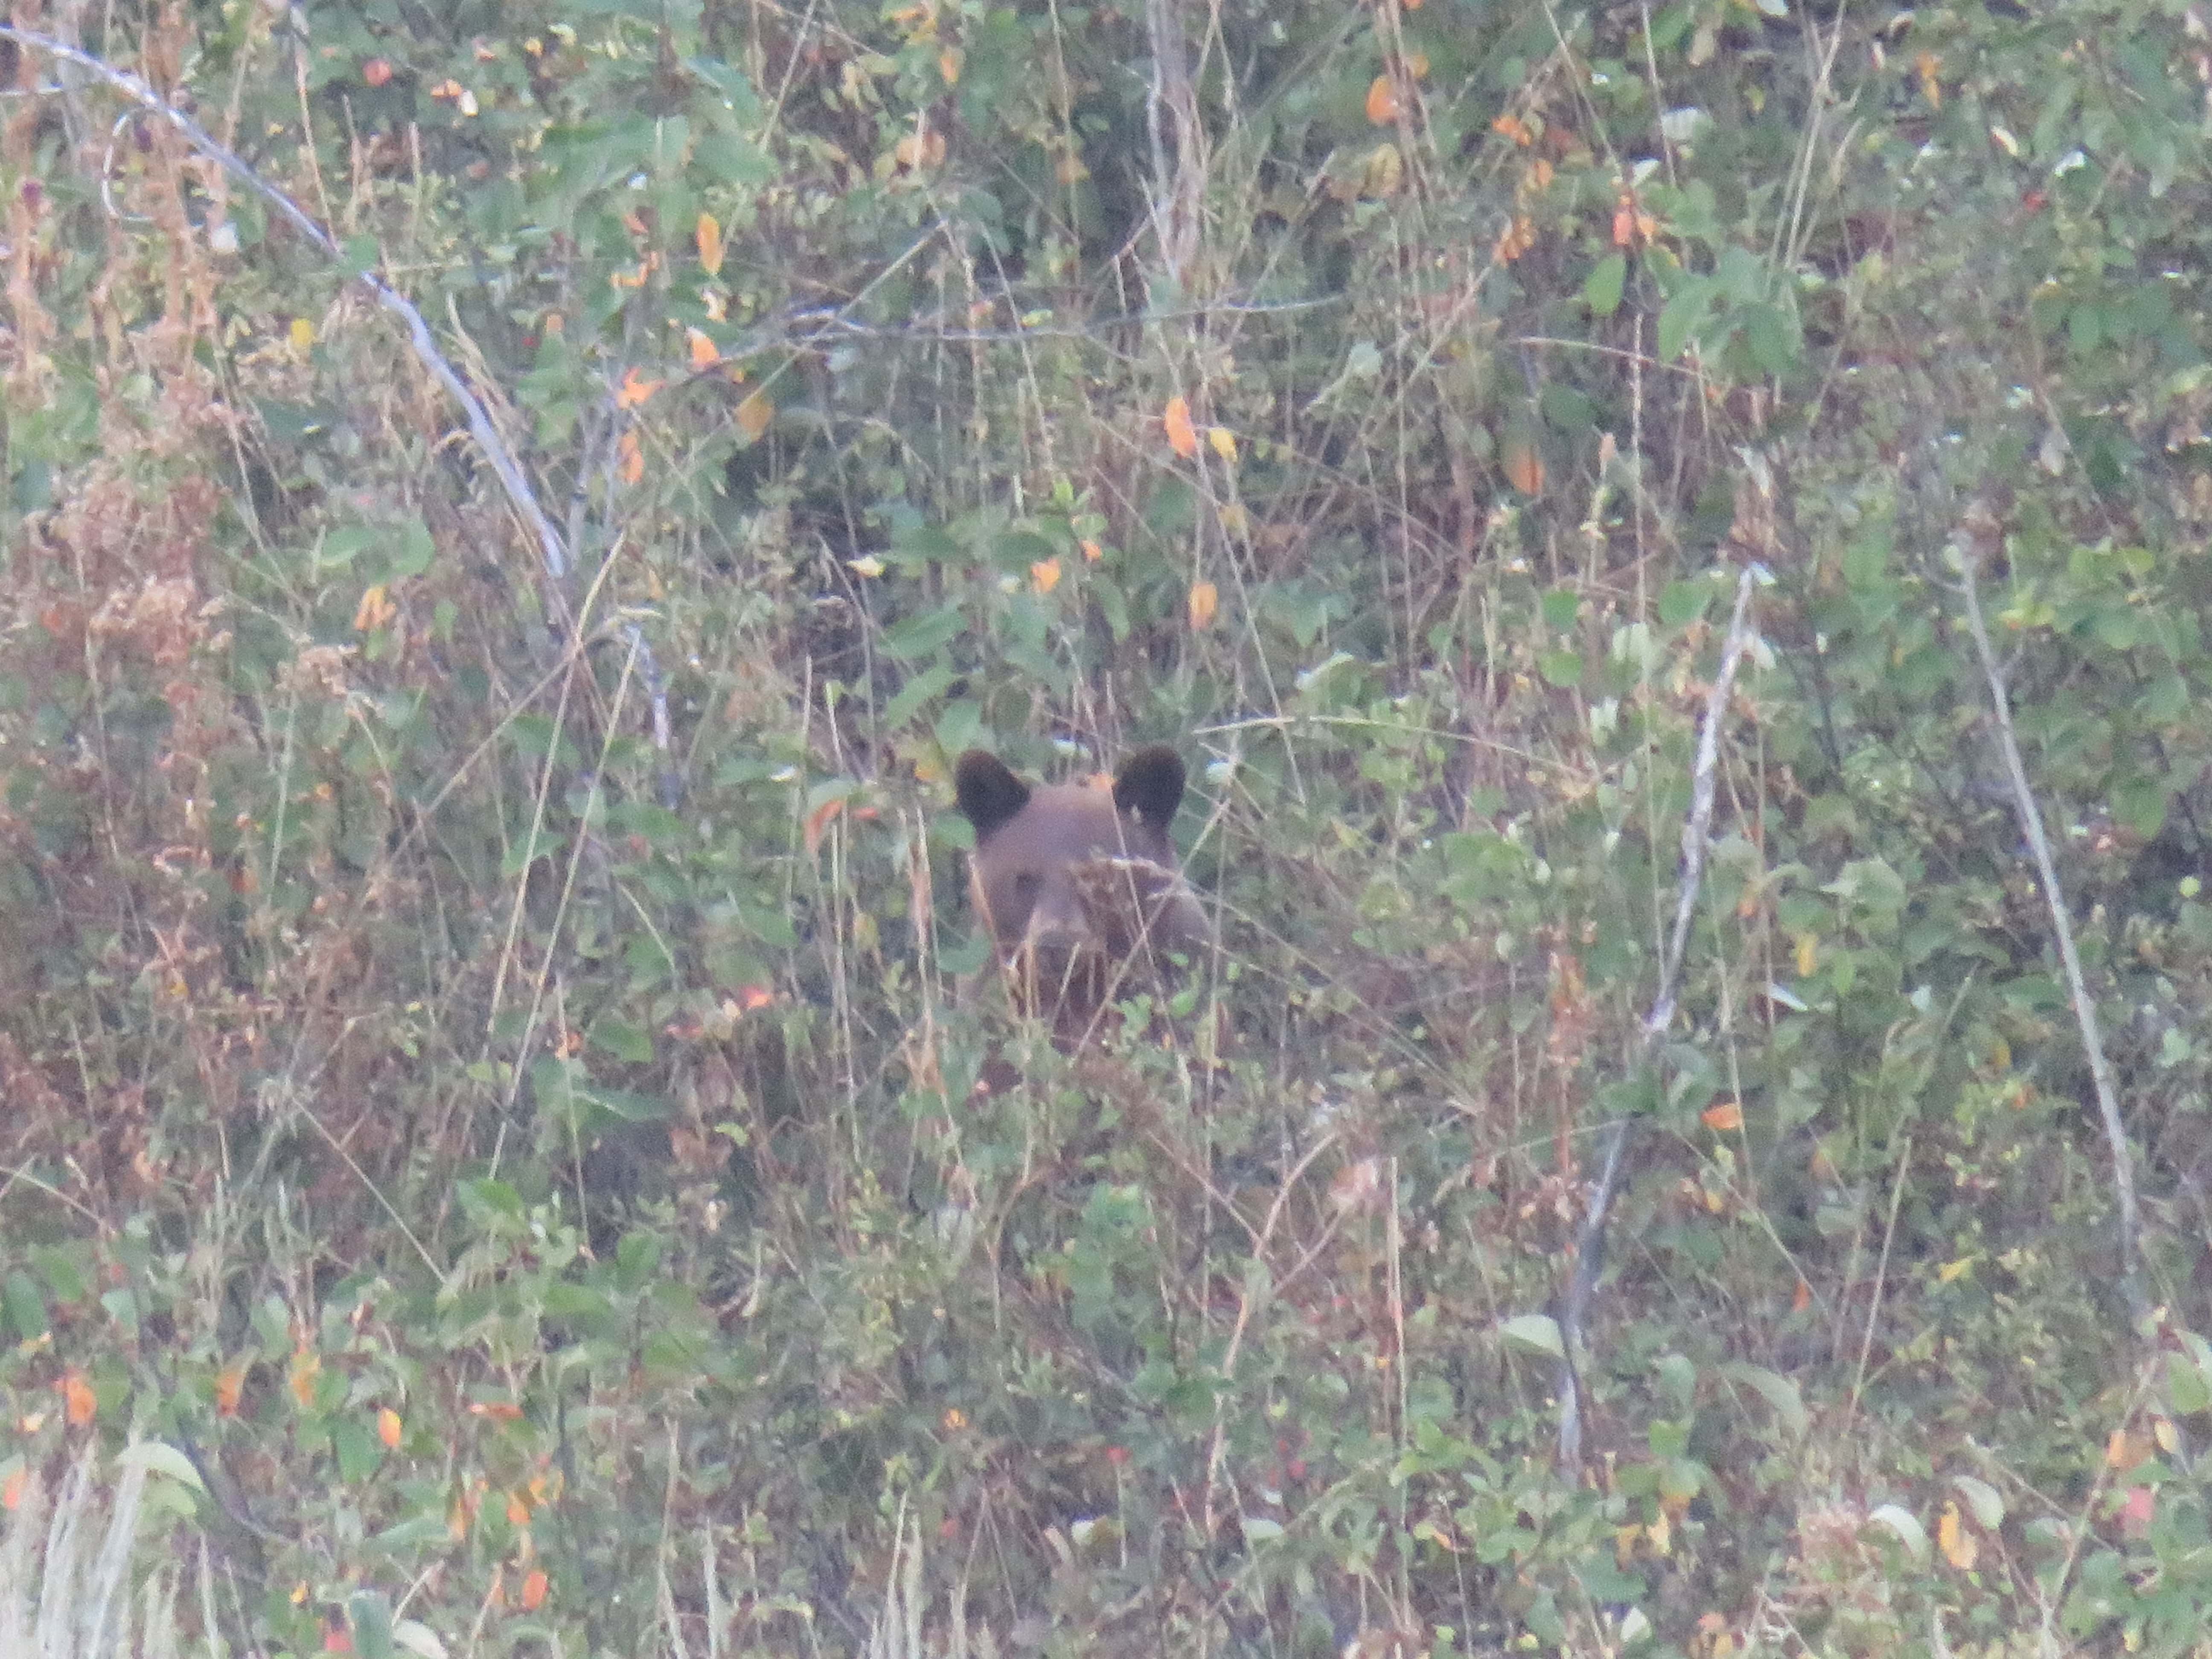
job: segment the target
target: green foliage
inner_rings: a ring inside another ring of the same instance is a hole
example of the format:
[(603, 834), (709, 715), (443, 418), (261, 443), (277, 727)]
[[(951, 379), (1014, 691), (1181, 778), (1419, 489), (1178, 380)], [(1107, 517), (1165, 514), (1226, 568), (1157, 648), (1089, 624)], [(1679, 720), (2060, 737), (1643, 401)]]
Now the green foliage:
[[(1376, 7), (422, 7), (318, 3), (103, 13), (82, 44), (181, 100), (346, 250), (333, 269), (176, 131), (26, 46), (0, 154), (8, 265), (0, 648), (0, 1497), (141, 1468), (142, 1627), (263, 1650), (1065, 1653), (2015, 1652), (2039, 1631), (2088, 1648), (2196, 1652), (2212, 1601), (2201, 1446), (2212, 1427), (2212, 910), (2206, 897), (2212, 328), (2200, 20), (2134, 0), (1870, 15), (1716, 3), (1561, 14), (1443, 0)], [(1059, 777), (1159, 738), (1193, 763), (1179, 835), (1222, 949), (1074, 1056), (1007, 1013), (961, 892), (969, 831), (942, 799), (951, 757), (975, 744)], [(1962, 607), (1972, 556), (2120, 1095), (2158, 1330), (2128, 1330), (2091, 1074)], [(1715, 832), (1674, 1019), (1646, 1064), (1701, 717), (1741, 562), (1771, 574), (1721, 738)], [(1556, 1468), (1558, 1309), (1602, 1128), (1628, 1114), (1644, 1127), (1582, 1352), (1587, 1468)], [(555, 571), (426, 366), (349, 277), (373, 270), (414, 299), (568, 544)], [(1154, 13), (1187, 53), (1188, 100), (1155, 74)]]

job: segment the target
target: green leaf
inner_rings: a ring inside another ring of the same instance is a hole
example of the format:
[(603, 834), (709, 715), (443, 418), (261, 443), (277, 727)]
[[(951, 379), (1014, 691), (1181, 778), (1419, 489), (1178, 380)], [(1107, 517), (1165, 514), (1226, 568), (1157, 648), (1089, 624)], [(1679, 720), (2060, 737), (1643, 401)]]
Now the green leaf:
[(886, 629), (881, 646), (885, 653), (898, 660), (909, 660), (933, 653), (961, 634), (965, 623), (957, 605), (953, 605), (908, 619)]
[(134, 1443), (118, 1455), (118, 1464), (143, 1468), (150, 1474), (158, 1474), (202, 1493), (207, 1490), (197, 1468), (181, 1450), (158, 1439)]
[(1559, 689), (1565, 690), (1578, 687), (1582, 683), (1585, 665), (1582, 653), (1571, 649), (1559, 649), (1540, 653), (1538, 659), (1539, 671), (1547, 683)]
[(593, 1022), (589, 1030), (589, 1036), (593, 1044), (623, 1060), (635, 1064), (648, 1064), (653, 1058), (653, 1048), (650, 1033), (641, 1027), (609, 1017), (603, 1017)]
[(1626, 270), (1626, 254), (1617, 252), (1601, 259), (1590, 272), (1583, 285), (1583, 298), (1592, 314), (1601, 318), (1610, 318), (1617, 310), (1623, 296)]
[(1925, 1565), (1930, 1557), (1929, 1541), (1921, 1523), (1911, 1512), (1894, 1504), (1880, 1505), (1868, 1516), (1867, 1525), (1880, 1526), (1888, 1530), (1902, 1542), (1917, 1564)]
[(1556, 1321), (1548, 1316), (1533, 1314), (1512, 1317), (1502, 1322), (1498, 1328), (1499, 1333), (1509, 1344), (1557, 1359), (1565, 1358), (1565, 1350), (1560, 1329)]
[(1672, 363), (1682, 353), (1709, 311), (1713, 287), (1708, 279), (1698, 278), (1686, 283), (1663, 307), (1656, 331), (1656, 352), (1661, 363)]
[(9, 1271), (0, 1294), (9, 1322), (20, 1341), (33, 1342), (46, 1334), (50, 1326), (42, 1296), (32, 1277), (19, 1268)]
[(1740, 1383), (1757, 1392), (1773, 1411), (1784, 1429), (1794, 1436), (1802, 1435), (1809, 1426), (1809, 1414), (1796, 1383), (1773, 1371), (1746, 1363), (1729, 1363), (1718, 1367), (1718, 1375), (1724, 1379)]

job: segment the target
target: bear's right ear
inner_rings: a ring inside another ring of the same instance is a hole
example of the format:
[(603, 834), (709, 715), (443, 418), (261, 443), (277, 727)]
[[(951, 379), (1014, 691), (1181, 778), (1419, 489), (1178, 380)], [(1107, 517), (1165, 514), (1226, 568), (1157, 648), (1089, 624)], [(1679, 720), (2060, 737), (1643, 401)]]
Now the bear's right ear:
[(974, 827), (979, 839), (987, 836), (1019, 813), (1030, 800), (1030, 790), (996, 755), (980, 750), (969, 750), (961, 756), (956, 766), (956, 793), (958, 809)]

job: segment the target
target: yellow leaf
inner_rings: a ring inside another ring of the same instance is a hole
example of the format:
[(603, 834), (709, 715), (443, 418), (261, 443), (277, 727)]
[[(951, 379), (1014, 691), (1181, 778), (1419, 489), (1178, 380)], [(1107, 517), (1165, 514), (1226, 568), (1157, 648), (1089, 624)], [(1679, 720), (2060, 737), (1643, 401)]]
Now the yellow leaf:
[(1218, 588), (1212, 581), (1201, 580), (1192, 584), (1188, 599), (1188, 611), (1190, 626), (1195, 631), (1203, 630), (1209, 627), (1217, 612), (1218, 602)]
[(1944, 1557), (1954, 1569), (1962, 1571), (1972, 1571), (1978, 1558), (1978, 1544), (1964, 1528), (1957, 1503), (1946, 1503), (1937, 1527), (1937, 1544)]
[(939, 64), (941, 76), (948, 87), (957, 84), (963, 64), (963, 54), (958, 48), (948, 46), (940, 51)]
[(1799, 977), (1808, 977), (1814, 972), (1817, 963), (1818, 939), (1816, 935), (1809, 932), (1799, 934), (1796, 941), (1795, 964)]
[(370, 586), (365, 591), (357, 606), (354, 626), (356, 632), (368, 633), (385, 628), (396, 616), (396, 607), (390, 600), (386, 588), (381, 584)]
[(1216, 426), (1209, 428), (1206, 435), (1209, 445), (1221, 459), (1233, 465), (1237, 460), (1237, 446), (1234, 434), (1226, 428)]
[(886, 568), (883, 560), (877, 556), (871, 554), (847, 560), (848, 567), (862, 577), (871, 579), (880, 577)]
[(1164, 412), (1164, 425), (1172, 448), (1179, 457), (1187, 459), (1194, 458), (1197, 452), (1197, 440), (1186, 398), (1179, 395), (1168, 401)]
[(710, 213), (702, 212), (698, 216), (696, 230), (696, 242), (702, 266), (709, 277), (718, 275), (723, 261), (724, 252), (722, 233), (718, 219)]
[(1401, 108), (1394, 84), (1389, 76), (1377, 76), (1371, 83), (1365, 99), (1365, 113), (1370, 123), (1380, 125), (1393, 124), (1400, 118)]
[(1700, 1114), (1701, 1121), (1710, 1129), (1721, 1133), (1732, 1133), (1741, 1130), (1743, 1125), (1743, 1116), (1740, 1103), (1732, 1100), (1715, 1103)]
[(623, 381), (617, 394), (617, 409), (627, 410), (643, 405), (664, 384), (660, 380), (647, 380), (634, 366), (626, 372)]
[(316, 331), (311, 321), (304, 317), (295, 317), (289, 325), (289, 334), (290, 343), (296, 351), (304, 353), (315, 343)]
[(1247, 510), (1241, 501), (1231, 501), (1223, 504), (1218, 514), (1224, 532), (1240, 541), (1249, 537), (1249, 523)]
[(1942, 101), (1942, 86), (1938, 77), (1942, 63), (1941, 58), (1933, 52), (1923, 52), (1917, 56), (1915, 64), (1923, 94), (1931, 106), (1940, 110)]
[(702, 369), (711, 367), (720, 360), (719, 350), (712, 338), (702, 331), (692, 328), (687, 330), (686, 337), (690, 362), (695, 369)]
[(1534, 495), (1541, 493), (1545, 480), (1545, 470), (1541, 458), (1528, 441), (1517, 439), (1508, 442), (1503, 454), (1503, 463), (1508, 482), (1523, 495)]
[(1032, 563), (1029, 568), (1034, 590), (1040, 595), (1048, 594), (1057, 586), (1061, 576), (1061, 566), (1059, 559), (1056, 557)]
[(1942, 1265), (1937, 1269), (1938, 1283), (1947, 1285), (1951, 1284), (1966, 1273), (1972, 1267), (1975, 1258), (1970, 1255)]
[(617, 473), (623, 483), (635, 486), (642, 477), (644, 464), (640, 441), (635, 429), (623, 432), (619, 441)]
[(755, 392), (743, 400), (735, 411), (736, 424), (748, 441), (757, 441), (769, 428), (776, 412), (775, 406), (764, 392)]

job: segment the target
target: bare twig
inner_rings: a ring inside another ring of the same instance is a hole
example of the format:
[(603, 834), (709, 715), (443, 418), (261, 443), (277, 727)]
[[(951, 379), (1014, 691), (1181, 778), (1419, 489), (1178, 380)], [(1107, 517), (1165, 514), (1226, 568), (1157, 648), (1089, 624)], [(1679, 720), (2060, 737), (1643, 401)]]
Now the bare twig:
[[(1676, 909), (1655, 1000), (1641, 1026), (1638, 1066), (1648, 1065), (1671, 1025), (1676, 1011), (1680, 969), (1701, 885), (1715, 802), (1719, 730), (1741, 661), (1752, 637), (1747, 610), (1753, 586), (1771, 580), (1763, 564), (1747, 563), (1740, 576), (1730, 625), (1702, 720), (1693, 771), (1692, 806), (1682, 833)], [(1561, 1468), (1572, 1468), (1580, 1463), (1583, 1400), (1576, 1361), (1589, 1304), (1601, 1272), (1610, 1206), (1618, 1194), (1637, 1118), (1626, 1115), (1615, 1122), (1607, 1134), (1597, 1182), (1577, 1236), (1575, 1267), (1558, 1321), (1564, 1353), (1558, 1383), (1560, 1404), (1557, 1451)]]
[[(492, 422), (484, 406), (436, 345), (425, 319), (413, 303), (372, 271), (362, 271), (355, 278), (405, 325), (416, 356), (460, 405), (471, 432), (493, 468), (510, 501), (538, 538), (548, 573), (556, 585), (566, 579), (569, 557), (565, 544), (536, 499), (518, 460)], [(167, 123), (197, 151), (214, 161), (264, 201), (326, 258), (343, 264), (344, 254), (334, 238), (303, 209), (137, 75), (52, 37), (9, 25), (0, 25), (0, 37), (87, 70), (147, 112)]]
[(2121, 1292), (2133, 1325), (2141, 1328), (2151, 1310), (2142, 1281), (2139, 1218), (2131, 1157), (2110, 1063), (2101, 1041), (2094, 1001), (2082, 974), (2070, 920), (2041, 815), (2017, 744), (2005, 675), (1990, 641), (1978, 598), (1978, 574), (1982, 560), (1997, 548), (2001, 530), (1988, 507), (1977, 501), (1967, 507), (1952, 541), (1960, 560), (1964, 611), (1989, 690), (1999, 747), (2012, 791), (2014, 809), (2031, 852), (2048, 907), (2071, 1002), (2089, 1067), (2112, 1164), (2117, 1204)]
[[(420, 309), (371, 270), (355, 276), (383, 307), (401, 320), (417, 358), (460, 406), (469, 431), (498, 479), (510, 503), (537, 538), (548, 580), (550, 605), (572, 635), (578, 631), (565, 588), (571, 565), (571, 548), (540, 504), (516, 455), (500, 432), (485, 404), (437, 344)], [(345, 255), (332, 235), (307, 212), (138, 76), (53, 37), (0, 23), (0, 38), (38, 50), (92, 73), (143, 111), (169, 124), (196, 151), (215, 161), (261, 198), (328, 259), (342, 264)], [(678, 783), (666, 759), (671, 751), (665, 678), (639, 625), (630, 621), (623, 630), (651, 701), (653, 744), (664, 761), (657, 791), (663, 805), (673, 807)]]

